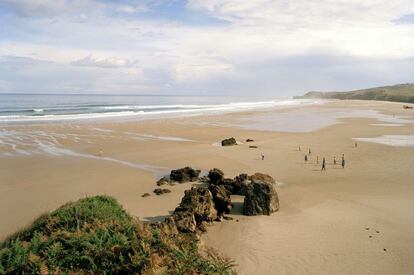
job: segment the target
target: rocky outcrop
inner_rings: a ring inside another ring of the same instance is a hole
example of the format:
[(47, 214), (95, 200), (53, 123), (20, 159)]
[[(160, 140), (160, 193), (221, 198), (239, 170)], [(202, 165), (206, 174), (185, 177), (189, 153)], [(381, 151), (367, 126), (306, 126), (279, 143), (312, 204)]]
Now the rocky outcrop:
[(212, 184), (217, 184), (222, 178), (223, 180), (224, 174), (221, 170), (217, 168), (214, 168), (209, 171), (208, 176), (209, 182)]
[(224, 146), (230, 146), (237, 145), (237, 142), (235, 138), (234, 137), (230, 137), (232, 138), (225, 139), (221, 141), (221, 145)]
[(215, 204), (213, 200), (213, 196), (207, 187), (193, 187), (189, 190), (186, 190), (181, 202), (179, 206), (173, 211), (172, 218), (176, 225), (178, 230), (182, 232), (195, 232), (198, 227), (204, 227), (205, 223), (209, 223), (217, 218), (217, 212), (215, 208)]
[(222, 185), (216, 185), (212, 184), (208, 187), (211, 192), (213, 196), (213, 201), (214, 201), (218, 216), (223, 216), (223, 214), (229, 214), (232, 207), (231, 199), (230, 197), (231, 193)]
[(184, 167), (184, 168), (173, 170), (171, 171), (170, 176), (170, 180), (182, 183), (185, 182), (194, 181), (198, 180), (199, 174), (200, 174), (200, 170), (196, 170), (190, 167)]
[(269, 175), (261, 173), (256, 173), (250, 176), (250, 178), (251, 181), (261, 181), (266, 183), (275, 184), (275, 180)]
[(263, 215), (269, 215), (279, 209), (279, 203), (278, 196), (273, 184), (261, 181), (253, 180), (249, 187), (248, 191), (244, 199), (243, 214), (248, 216)]

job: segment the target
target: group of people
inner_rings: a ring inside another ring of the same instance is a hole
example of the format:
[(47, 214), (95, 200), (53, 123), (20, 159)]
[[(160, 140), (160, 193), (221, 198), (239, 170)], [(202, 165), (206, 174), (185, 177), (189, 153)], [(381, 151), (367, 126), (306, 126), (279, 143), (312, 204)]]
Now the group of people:
[[(321, 171), (325, 171), (326, 169), (326, 161), (325, 157), (323, 157), (322, 162)], [(311, 155), (311, 152), (312, 154), (310, 147), (307, 155), (306, 153), (304, 157), (305, 163), (308, 162), (309, 157), (307, 157)], [(341, 165), (344, 170), (345, 167), (345, 159), (344, 154), (342, 154)], [(336, 165), (337, 163), (336, 156), (334, 156), (333, 159), (333, 164)], [(319, 164), (319, 156), (317, 156), (316, 159), (316, 163)], [(301, 147), (299, 145), (299, 151), (301, 151)]]

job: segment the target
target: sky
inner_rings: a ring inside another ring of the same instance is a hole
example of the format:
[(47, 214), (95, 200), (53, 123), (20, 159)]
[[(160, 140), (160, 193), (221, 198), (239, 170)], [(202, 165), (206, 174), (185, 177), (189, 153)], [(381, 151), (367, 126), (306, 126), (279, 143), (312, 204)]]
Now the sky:
[(266, 95), (274, 97), (287, 97), (304, 93), (311, 90), (348, 90), (392, 84), (414, 82), (414, 0), (186, 0), (0, 0), (0, 93), (168, 94), (215, 95)]

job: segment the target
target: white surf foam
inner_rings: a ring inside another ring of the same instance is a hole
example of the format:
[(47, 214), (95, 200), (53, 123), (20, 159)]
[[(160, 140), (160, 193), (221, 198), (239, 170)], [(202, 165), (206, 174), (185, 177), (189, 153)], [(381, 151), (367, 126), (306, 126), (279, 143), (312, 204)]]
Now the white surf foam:
[(410, 134), (412, 135), (385, 135), (377, 137), (371, 138), (352, 138), (355, 140), (359, 141), (376, 143), (391, 146), (406, 147), (410, 147), (414, 146), (414, 134)]
[[(269, 108), (289, 106), (296, 106), (314, 104), (319, 104), (328, 101), (324, 100), (317, 100), (296, 99), (292, 100), (278, 100), (254, 102), (246, 102), (211, 105), (148, 105), (138, 106), (106, 106), (98, 107), (110, 110), (114, 110), (118, 109), (122, 111), (92, 113), (53, 115), (54, 114), (40, 116), (20, 115), (16, 115), (0, 116), (0, 122), (4, 122), (8, 123), (13, 122), (29, 122), (71, 120), (94, 119), (114, 118), (121, 117), (127, 117), (143, 119), (160, 118), (167, 118), (181, 116), (212, 114), (218, 114), (222, 113), (243, 111), (257, 109), (265, 110)], [(154, 109), (154, 111), (143, 111), (147, 109)], [(131, 109), (141, 109), (139, 110), (133, 110)]]

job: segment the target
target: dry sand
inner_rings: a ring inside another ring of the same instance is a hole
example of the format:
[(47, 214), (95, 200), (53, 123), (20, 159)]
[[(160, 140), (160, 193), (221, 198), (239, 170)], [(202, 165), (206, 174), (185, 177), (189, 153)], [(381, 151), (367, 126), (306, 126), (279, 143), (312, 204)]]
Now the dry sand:
[[(356, 111), (376, 110), (389, 118), (402, 116), (414, 120), (414, 111), (402, 109), (402, 104), (376, 102), (342, 101), (316, 106), (308, 106), (301, 109), (289, 108), (274, 111), (241, 113), (218, 116), (203, 116), (154, 121), (117, 123), (109, 122), (0, 126), (2, 134), (0, 148), (0, 239), (28, 224), (41, 213), (51, 210), (68, 201), (94, 194), (109, 194), (115, 196), (131, 214), (147, 220), (159, 220), (169, 214), (179, 202), (185, 189), (190, 187), (190, 183), (169, 187), (173, 193), (160, 196), (140, 197), (145, 192), (151, 193), (155, 186), (155, 180), (170, 169), (188, 165), (205, 170), (215, 167), (222, 169), (228, 177), (243, 173), (265, 172), (276, 178), (281, 207), (280, 211), (270, 216), (247, 217), (240, 215), (243, 198), (235, 196), (234, 220), (215, 224), (202, 239), (203, 243), (234, 259), (240, 274), (410, 274), (414, 271), (414, 147), (398, 147), (360, 141), (355, 149), (353, 137), (367, 138), (388, 135), (413, 135), (414, 123), (391, 127), (373, 117), (346, 116), (333, 125), (334, 119), (319, 129), (317, 120), (287, 120), (282, 122), (295, 132), (258, 131), (241, 128), (247, 119), (262, 115), (278, 117), (297, 112), (327, 116), (332, 112), (351, 113)], [(233, 136), (240, 140), (252, 137), (259, 149), (247, 148), (251, 143), (225, 148), (211, 145), (219, 140)], [(345, 153), (346, 169), (332, 165), (333, 157), (339, 158)], [(316, 162), (316, 155), (327, 159), (327, 171), (321, 172)], [(303, 160), (305, 152), (310, 147), (313, 151), (306, 165)], [(4, 141), (19, 143), (16, 148)], [(13, 135), (4, 138), (4, 133), (12, 131)], [(260, 160), (260, 153), (265, 153), (265, 161)], [(303, 151), (297, 151), (299, 143)]]

